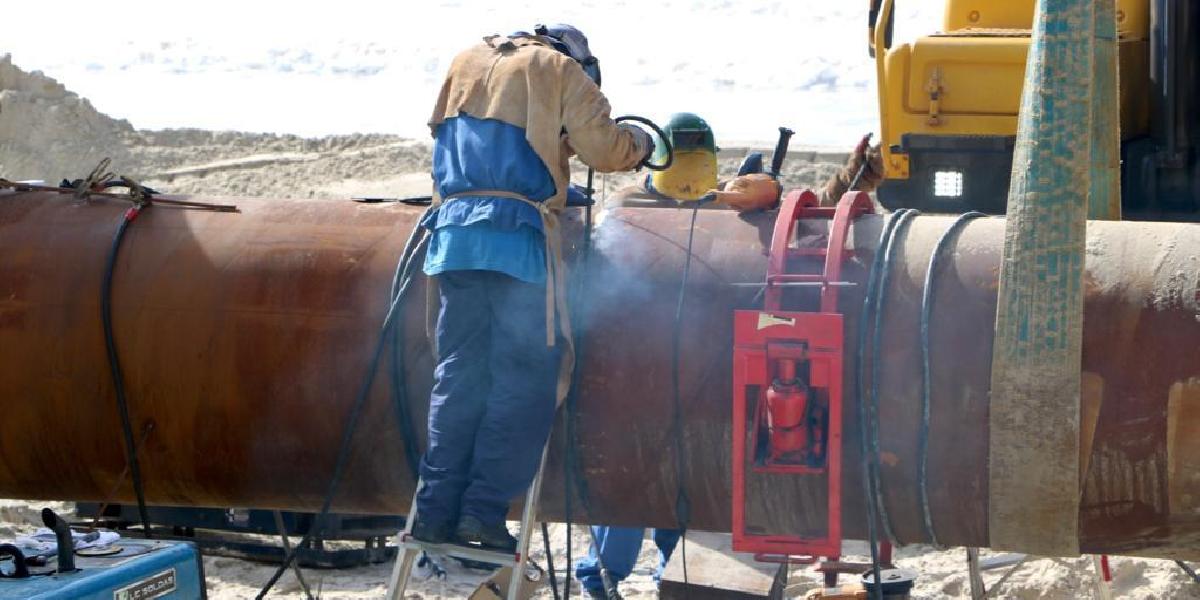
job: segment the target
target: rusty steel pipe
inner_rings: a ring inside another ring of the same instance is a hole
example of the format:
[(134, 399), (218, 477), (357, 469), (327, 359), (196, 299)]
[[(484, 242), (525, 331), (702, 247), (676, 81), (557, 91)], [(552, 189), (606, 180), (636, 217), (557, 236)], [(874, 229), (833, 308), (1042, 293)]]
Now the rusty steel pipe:
[[(211, 199), (239, 205), (240, 212), (228, 214), (155, 206), (130, 228), (115, 280), (114, 323), (136, 430), (154, 424), (141, 449), (147, 498), (151, 503), (190, 506), (246, 506), (314, 511), (320, 504), (345, 419), (379, 331), (397, 255), (421, 211), (415, 208), (339, 201), (238, 199)], [(1094, 222), (1089, 225), (1085, 343), (1080, 526), (1084, 551), (1200, 558), (1200, 363), (1192, 354), (1200, 339), (1200, 225)], [(132, 486), (117, 481), (125, 465), (99, 319), (99, 291), (104, 252), (126, 204), (101, 198), (81, 205), (65, 195), (0, 192), (0, 497), (131, 501)], [(620, 525), (673, 526), (676, 485), (671, 437), (671, 331), (689, 214), (671, 209), (621, 208), (603, 214), (581, 309), (586, 335), (580, 388), (579, 441), (592, 512), (575, 520)], [(932, 328), (933, 382), (929, 464), (930, 500), (939, 539), (950, 545), (987, 546), (987, 391), (1003, 220), (985, 219), (967, 225), (943, 261)], [(732, 310), (757, 306), (757, 289), (730, 284), (761, 281), (773, 216), (701, 210), (682, 336), (682, 371), (687, 478), (694, 529), (729, 530)], [(923, 541), (916, 475), (920, 369), (917, 328), (923, 279), (930, 251), (952, 218), (919, 216), (899, 242), (885, 313), (881, 448), (884, 501), (900, 542)], [(403, 513), (413, 488), (385, 376), (377, 379), (334, 511)], [(803, 531), (823, 523), (821, 488), (789, 475), (751, 480), (749, 517), (768, 531)], [(407, 388), (422, 445), (432, 362), (424, 332), (424, 288), (418, 284), (404, 314)], [(864, 535), (852, 350), (848, 358), (843, 520), (848, 537)], [(851, 245), (857, 252), (844, 278), (862, 284), (883, 219), (867, 215), (853, 225)], [(541, 512), (549, 519), (562, 519), (562, 428), (556, 430)], [(842, 290), (848, 341), (854, 341), (863, 285)], [(796, 245), (823, 246), (826, 222), (805, 222), (798, 228)], [(816, 292), (801, 288), (786, 291), (793, 307), (811, 310)]]

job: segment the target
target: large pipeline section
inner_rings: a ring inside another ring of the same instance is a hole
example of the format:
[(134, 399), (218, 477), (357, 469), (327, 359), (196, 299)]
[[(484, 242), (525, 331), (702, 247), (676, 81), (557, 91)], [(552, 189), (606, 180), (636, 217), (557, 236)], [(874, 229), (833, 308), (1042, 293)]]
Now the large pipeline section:
[[(131, 225), (115, 276), (114, 321), (150, 504), (253, 507), (315, 511), (325, 490), (345, 421), (379, 333), (397, 257), (421, 210), (410, 207), (334, 201), (236, 199), (238, 214), (154, 206)], [(1092, 222), (1088, 232), (1081, 445), (1080, 526), (1083, 551), (1200, 559), (1200, 263), (1200, 225)], [(102, 333), (99, 294), (105, 251), (126, 204), (109, 198), (84, 203), (56, 194), (3, 192), (0, 203), (0, 498), (132, 501)], [(579, 522), (672, 527), (677, 486), (671, 434), (671, 334), (690, 214), (676, 209), (619, 208), (605, 213), (598, 227), (581, 309), (585, 335), (578, 417), (580, 454), (591, 514), (573, 513)], [(946, 256), (938, 280), (932, 339), (933, 386), (928, 481), (934, 524), (941, 543), (987, 547), (988, 386), (1003, 219), (982, 219), (967, 225)], [(683, 319), (681, 364), (687, 480), (694, 529), (728, 530), (730, 518), (731, 325), (733, 309), (756, 307), (756, 290), (729, 284), (762, 281), (774, 213), (745, 217), (720, 209), (699, 214), (691, 282)], [(884, 502), (900, 542), (924, 541), (916, 478), (920, 380), (918, 321), (923, 280), (931, 249), (952, 218), (917, 217), (900, 242), (885, 308), (881, 449)], [(379, 377), (369, 400), (334, 511), (403, 513), (413, 489), (387, 377)], [(822, 487), (797, 476), (771, 475), (749, 482), (750, 519), (768, 532), (810, 531), (824, 523)], [(854, 337), (862, 304), (861, 284), (842, 293), (848, 339), (843, 522), (848, 538), (865, 535), (856, 407), (853, 402)], [(407, 392), (421, 445), (433, 362), (425, 335), (425, 292), (419, 280), (404, 315)], [(853, 225), (847, 280), (863, 283), (883, 217), (868, 215)], [(541, 511), (547, 519), (563, 519), (562, 427), (556, 429)], [(822, 247), (827, 222), (802, 223), (795, 244)], [(790, 298), (797, 309), (812, 309), (811, 291)], [(567, 229), (576, 255), (578, 222)]]

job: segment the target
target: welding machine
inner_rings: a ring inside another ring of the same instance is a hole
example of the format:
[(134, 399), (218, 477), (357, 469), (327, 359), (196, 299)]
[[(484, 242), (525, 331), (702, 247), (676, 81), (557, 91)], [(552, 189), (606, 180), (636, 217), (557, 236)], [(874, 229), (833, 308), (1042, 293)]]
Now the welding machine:
[(109, 546), (74, 549), (69, 526), (48, 509), (42, 512), (46, 525), (55, 531), (57, 542), (56, 557), (26, 557), (16, 545), (0, 543), (0, 600), (19, 599), (54, 600), (146, 600), (155, 599), (190, 600), (206, 598), (201, 557), (194, 544), (179, 541), (124, 539)]

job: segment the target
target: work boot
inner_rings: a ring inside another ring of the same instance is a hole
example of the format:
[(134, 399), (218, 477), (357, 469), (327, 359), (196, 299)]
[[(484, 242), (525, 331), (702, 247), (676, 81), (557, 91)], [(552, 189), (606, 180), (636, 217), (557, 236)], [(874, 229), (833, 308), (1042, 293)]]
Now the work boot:
[(418, 541), (431, 544), (444, 544), (451, 542), (451, 533), (449, 524), (444, 522), (432, 522), (418, 518), (413, 525), (411, 532), (411, 536)]
[(477, 518), (470, 515), (465, 515), (460, 518), (455, 533), (455, 537), (460, 544), (472, 546), (477, 545), (488, 550), (515, 553), (517, 548), (517, 541), (509, 532), (503, 522), (495, 525), (486, 525)]
[(590, 600), (623, 600), (623, 598), (615, 587), (610, 594), (601, 589), (585, 588)]

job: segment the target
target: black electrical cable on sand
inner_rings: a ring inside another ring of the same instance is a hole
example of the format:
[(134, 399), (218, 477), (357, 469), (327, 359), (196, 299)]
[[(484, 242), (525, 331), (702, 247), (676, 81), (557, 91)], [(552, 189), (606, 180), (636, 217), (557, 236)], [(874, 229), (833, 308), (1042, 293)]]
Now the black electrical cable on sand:
[(931, 319), (934, 303), (936, 278), (944, 248), (964, 226), (974, 219), (987, 216), (979, 212), (968, 212), (958, 217), (942, 235), (931, 253), (924, 281), (922, 299), (920, 322), (920, 341), (922, 368), (921, 420), (918, 435), (918, 488), (924, 526), (927, 535), (935, 547), (941, 547), (935, 529), (929, 500), (927, 471), (928, 447), (931, 416), (931, 388), (932, 384), (930, 352), (931, 345), (930, 340)]
[(116, 346), (112, 318), (112, 290), (115, 268), (124, 236), (130, 224), (137, 218), (144, 206), (143, 204), (136, 204), (125, 212), (114, 235), (105, 266), (101, 292), (101, 316), (108, 360), (120, 418), (125, 450), (144, 534), (147, 539), (152, 538), (137, 447), (134, 437), (133, 427), (126, 395), (125, 385)]
[(546, 555), (547, 567), (547, 573), (548, 575), (553, 597), (558, 600), (560, 597), (551, 548), (548, 524), (544, 520), (541, 524), (541, 531)]
[(1174, 561), (1178, 567), (1179, 566), (1195, 583), (1200, 584), (1200, 575), (1198, 575), (1196, 571), (1184, 562), (1179, 560)]
[(892, 528), (883, 494), (880, 471), (881, 457), (879, 442), (880, 436), (879, 425), (880, 403), (879, 383), (882, 378), (881, 369), (882, 364), (881, 351), (883, 332), (883, 318), (886, 307), (886, 299), (892, 270), (891, 265), (896, 247), (896, 241), (910, 221), (920, 213), (914, 209), (908, 209), (900, 216), (885, 246), (879, 249), (883, 254), (879, 275), (879, 283), (875, 291), (877, 296), (874, 302), (874, 318), (871, 349), (872, 353), (871, 362), (870, 395), (872, 426), (870, 438), (873, 461), (874, 497), (877, 504), (880, 520), (887, 538), (898, 546), (899, 541)]
[(402, 273), (408, 273), (394, 294), (380, 329), (380, 335), (369, 363), (365, 380), (353, 404), (343, 432), (333, 472), (319, 513), (301, 540), (284, 559), (255, 598), (262, 600), (296, 558), (296, 550), (309, 545), (312, 539), (320, 534), (338, 488), (350, 454), (351, 444), (364, 406), (373, 386), (382, 354), (386, 347), (396, 314), (413, 280), (411, 273), (413, 258), (429, 238), (423, 234), (424, 229), (417, 225), (409, 236), (421, 237), (416, 243), (406, 243), (405, 249), (412, 248), (412, 253), (401, 254)]
[[(891, 238), (899, 219), (909, 209), (902, 209), (889, 215), (881, 233), (879, 242), (868, 277), (858, 327), (856, 343), (856, 380), (855, 391), (860, 434), (860, 460), (867, 512), (867, 525), (873, 577), (876, 582), (880, 581), (880, 566), (878, 550), (877, 511), (874, 492), (875, 484), (873, 473), (873, 457), (868, 440), (870, 436), (870, 417), (864, 389), (866, 385), (865, 346), (867, 342), (868, 320), (873, 308), (880, 271), (883, 266), (883, 249)], [(882, 590), (877, 584), (874, 588), (873, 597), (877, 600), (882, 600)]]

